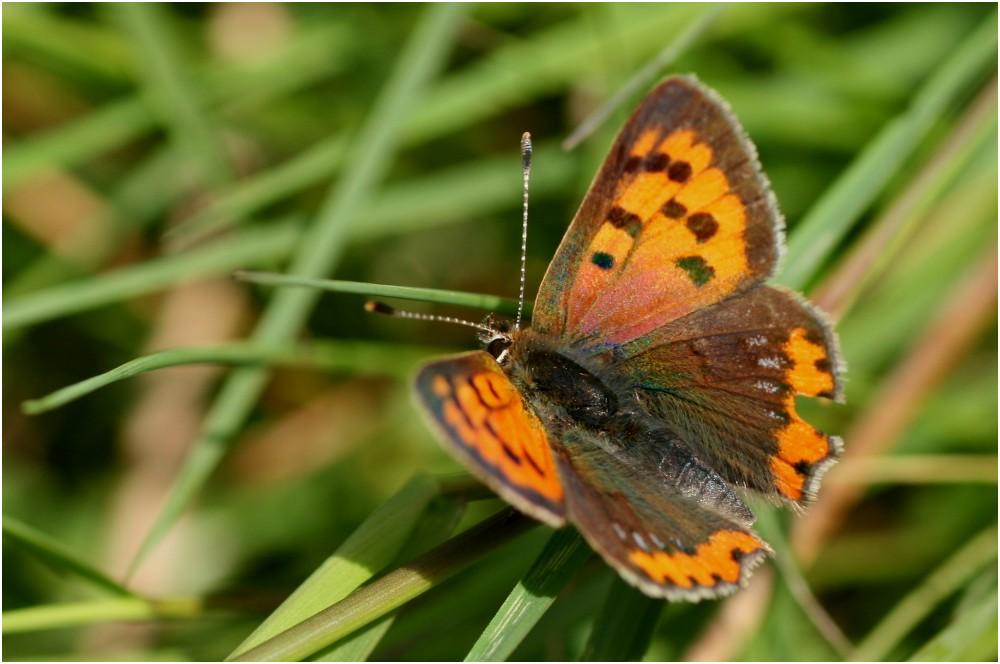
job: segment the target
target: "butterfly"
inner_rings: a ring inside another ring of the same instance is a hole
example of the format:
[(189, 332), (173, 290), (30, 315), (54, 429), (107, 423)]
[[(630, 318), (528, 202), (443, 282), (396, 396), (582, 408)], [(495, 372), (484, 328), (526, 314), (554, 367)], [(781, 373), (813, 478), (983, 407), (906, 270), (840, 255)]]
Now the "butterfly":
[(484, 324), (486, 348), (430, 362), (416, 376), (416, 396), (446, 446), (473, 474), (519, 511), (555, 528), (571, 524), (621, 577), (650, 596), (690, 600), (718, 597), (737, 590), (771, 549), (751, 528), (755, 518), (742, 497), (747, 491), (803, 507), (814, 498), (822, 475), (841, 453), (841, 441), (814, 428), (796, 412), (796, 395), (841, 399), (842, 371), (836, 336), (822, 314), (796, 293), (766, 284), (783, 249), (783, 221), (753, 146), (722, 98), (690, 76), (667, 77), (644, 99), (621, 130), (566, 233), (540, 285), (529, 327)]

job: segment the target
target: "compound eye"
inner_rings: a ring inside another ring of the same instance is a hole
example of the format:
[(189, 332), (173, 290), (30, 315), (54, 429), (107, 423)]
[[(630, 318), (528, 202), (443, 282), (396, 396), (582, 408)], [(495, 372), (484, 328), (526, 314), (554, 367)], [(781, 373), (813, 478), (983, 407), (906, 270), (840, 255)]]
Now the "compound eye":
[(511, 342), (508, 338), (498, 337), (489, 342), (486, 349), (495, 359), (500, 360), (502, 355), (504, 355), (511, 345)]

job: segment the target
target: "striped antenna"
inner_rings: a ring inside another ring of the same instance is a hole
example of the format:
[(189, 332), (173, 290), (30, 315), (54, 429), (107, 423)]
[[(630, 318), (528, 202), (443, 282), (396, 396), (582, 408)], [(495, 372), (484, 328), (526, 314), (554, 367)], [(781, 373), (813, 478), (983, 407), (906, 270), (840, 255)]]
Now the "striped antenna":
[(532, 144), (530, 132), (524, 132), (521, 139), (521, 149), (523, 184), (523, 210), (520, 267), (520, 281), (517, 314), (514, 329), (519, 330), (521, 325), (525, 291), (526, 273), (526, 258), (528, 223), (529, 191), (529, 184), (532, 154)]
[(474, 322), (449, 316), (422, 313), (398, 309), (381, 302), (370, 300), (365, 303), (364, 307), (367, 312), (406, 319), (439, 322), (462, 325), (476, 329), (491, 335), (496, 334), (496, 330), (484, 324)]

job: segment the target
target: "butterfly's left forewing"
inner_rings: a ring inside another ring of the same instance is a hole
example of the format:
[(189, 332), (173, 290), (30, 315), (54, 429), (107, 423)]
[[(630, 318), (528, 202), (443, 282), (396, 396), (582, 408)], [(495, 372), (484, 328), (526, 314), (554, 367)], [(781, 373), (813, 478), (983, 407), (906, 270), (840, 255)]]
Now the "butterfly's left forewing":
[(430, 363), (423, 368), (417, 378), (417, 396), (450, 447), (473, 474), (515, 507), (547, 524), (558, 527), (565, 522), (564, 489), (557, 472), (548, 434), (529, 405), (489, 353), (478, 351), (455, 356)]

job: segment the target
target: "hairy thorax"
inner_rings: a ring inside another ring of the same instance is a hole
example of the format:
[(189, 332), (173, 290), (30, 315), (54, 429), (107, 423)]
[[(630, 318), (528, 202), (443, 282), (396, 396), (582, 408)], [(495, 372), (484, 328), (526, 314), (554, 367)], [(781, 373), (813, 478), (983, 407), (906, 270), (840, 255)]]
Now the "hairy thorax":
[(548, 339), (527, 329), (517, 334), (511, 347), (507, 370), (512, 380), (526, 392), (535, 396), (533, 402), (550, 411), (549, 415), (567, 417), (575, 422), (591, 427), (599, 427), (621, 411), (620, 395), (599, 377), (595, 369), (587, 367), (564, 352), (557, 351)]

